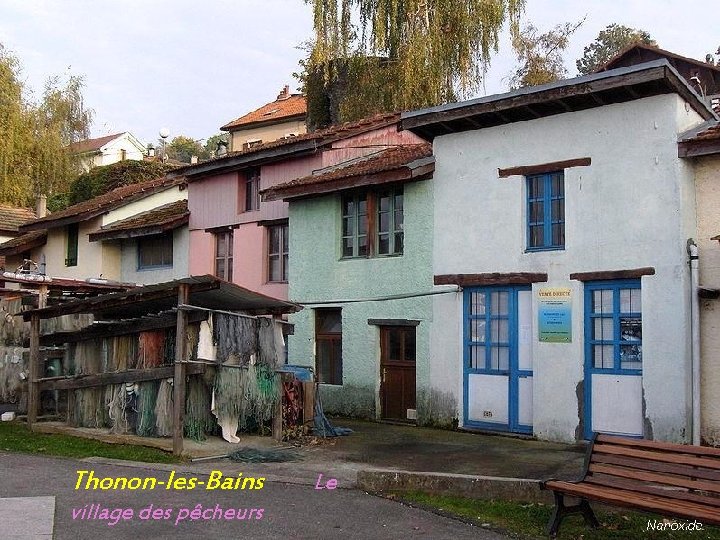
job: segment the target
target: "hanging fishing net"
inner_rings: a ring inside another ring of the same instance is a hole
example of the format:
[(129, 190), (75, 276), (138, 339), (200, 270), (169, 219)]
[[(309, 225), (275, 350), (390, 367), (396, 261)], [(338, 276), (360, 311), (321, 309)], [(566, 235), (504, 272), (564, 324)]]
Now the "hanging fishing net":
[(300, 459), (300, 454), (294, 451), (286, 449), (271, 449), (249, 448), (243, 448), (229, 454), (228, 457), (231, 461), (246, 463), (275, 463), (296, 461)]
[(27, 361), (22, 357), (27, 354), (22, 347), (0, 345), (0, 403), (17, 403), (21, 397), (22, 389), (22, 374)]
[(144, 369), (158, 367), (165, 363), (166, 332), (162, 331), (147, 331), (139, 333), (138, 359), (137, 368)]
[[(184, 430), (185, 436), (196, 441), (202, 441), (206, 439), (206, 435), (213, 433), (216, 425), (215, 420), (211, 412), (211, 392), (204, 377), (193, 376), (189, 378), (186, 397), (186, 408)], [(214, 377), (214, 368), (209, 368), (206, 373), (211, 370)]]
[(164, 379), (160, 381), (155, 407), (156, 427), (156, 433), (158, 437), (169, 437), (173, 435), (173, 388), (172, 379)]
[(258, 344), (257, 331), (257, 320), (242, 317), (238, 317), (216, 312), (213, 316), (213, 336), (217, 351), (217, 362), (226, 363), (232, 357), (237, 358), (240, 365), (246, 365), (250, 360), (251, 355), (256, 353)]
[[(97, 428), (105, 426), (109, 419), (109, 412), (106, 406), (105, 388), (101, 387), (79, 389), (74, 391), (74, 423), (81, 427), (88, 427)], [(102, 340), (91, 340), (73, 344), (73, 359), (72, 372), (77, 375), (84, 374), (92, 374), (101, 373), (104, 361), (103, 348)]]
[(138, 391), (137, 410), (138, 417), (136, 431), (137, 435), (148, 437), (154, 436), (156, 432), (156, 420), (155, 409), (158, 393), (159, 385), (159, 381), (145, 381), (137, 384)]
[(111, 429), (113, 433), (122, 434), (128, 434), (133, 432), (133, 427), (130, 422), (132, 415), (131, 403), (132, 391), (129, 395), (126, 388), (126, 384), (119, 384), (115, 385), (110, 385), (106, 386), (106, 401), (109, 414)]

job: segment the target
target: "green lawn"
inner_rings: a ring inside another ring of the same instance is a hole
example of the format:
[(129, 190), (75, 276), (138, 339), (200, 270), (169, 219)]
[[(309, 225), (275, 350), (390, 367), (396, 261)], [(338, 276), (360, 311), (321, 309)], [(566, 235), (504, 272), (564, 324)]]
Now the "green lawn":
[[(551, 505), (517, 503), (501, 501), (488, 501), (447, 496), (437, 496), (416, 492), (391, 494), (391, 498), (446, 515), (457, 516), (476, 525), (510, 535), (516, 538), (529, 539), (548, 538), (545, 532), (552, 510)], [(648, 521), (657, 519), (661, 522), (663, 518), (646, 514), (627, 512), (595, 512), (602, 527), (594, 530), (585, 526), (583, 519), (579, 514), (566, 517), (561, 526), (559, 540), (581, 539), (585, 540), (626, 539), (642, 538), (647, 539), (707, 539), (720, 540), (720, 529), (706, 526), (702, 531), (646, 531)]]
[(52, 434), (32, 433), (25, 424), (14, 422), (0, 422), (0, 451), (5, 451), (79, 458), (96, 456), (101, 457), (155, 463), (178, 463), (181, 459), (159, 449), (130, 445), (111, 444), (93, 440), (58, 434)]

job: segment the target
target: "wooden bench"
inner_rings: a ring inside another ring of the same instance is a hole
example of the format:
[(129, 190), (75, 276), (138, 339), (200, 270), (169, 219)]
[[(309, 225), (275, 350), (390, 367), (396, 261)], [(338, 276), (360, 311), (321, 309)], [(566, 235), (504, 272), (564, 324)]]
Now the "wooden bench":
[[(716, 448), (682, 445), (603, 435), (597, 435), (588, 449), (583, 477), (576, 481), (547, 480), (541, 483), (541, 488), (553, 491), (555, 503), (554, 511), (548, 525), (548, 532), (552, 537), (557, 534), (562, 520), (567, 514), (581, 513), (589, 526), (598, 527), (598, 522), (589, 504), (589, 500), (689, 520), (696, 520), (704, 524), (720, 525), (720, 449)], [(580, 499), (579, 505), (565, 506), (564, 495)]]

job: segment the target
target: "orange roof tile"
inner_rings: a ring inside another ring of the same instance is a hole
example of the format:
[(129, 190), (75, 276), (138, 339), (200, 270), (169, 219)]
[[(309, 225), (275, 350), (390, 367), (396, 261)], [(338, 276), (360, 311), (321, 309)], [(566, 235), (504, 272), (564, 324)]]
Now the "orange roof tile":
[(16, 207), (8, 205), (0, 204), (0, 231), (12, 233), (17, 233), (20, 225), (37, 217), (35, 213), (32, 209)]
[(143, 198), (153, 193), (161, 191), (185, 182), (184, 177), (162, 177), (140, 183), (133, 184), (117, 188), (107, 193), (71, 206), (40, 219), (29, 222), (21, 227), (22, 232), (40, 229), (48, 229), (86, 220), (105, 213), (129, 203)]
[(235, 131), (249, 126), (253, 124), (286, 121), (293, 117), (305, 117), (307, 110), (307, 104), (305, 96), (298, 94), (294, 94), (284, 98), (282, 94), (278, 99), (259, 108), (239, 118), (228, 123), (220, 128), (220, 130), (227, 131)]

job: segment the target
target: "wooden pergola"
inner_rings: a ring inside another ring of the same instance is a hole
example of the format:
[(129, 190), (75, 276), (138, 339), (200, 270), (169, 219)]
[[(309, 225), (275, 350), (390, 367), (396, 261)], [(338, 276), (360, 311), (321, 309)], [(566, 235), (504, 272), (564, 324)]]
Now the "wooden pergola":
[[(187, 339), (176, 339), (174, 365), (145, 369), (134, 369), (117, 372), (65, 377), (40, 378), (41, 362), (40, 346), (83, 341), (90, 339), (132, 334), (148, 330), (176, 327), (176, 336), (186, 336), (188, 324), (206, 319), (206, 311), (241, 312), (248, 315), (279, 315), (300, 311), (301, 306), (251, 291), (209, 275), (184, 278), (166, 283), (144, 286), (85, 299), (70, 301), (51, 306), (42, 306), (21, 313), (25, 321), (30, 321), (31, 327), (27, 422), (32, 427), (37, 421), (40, 393), (44, 390), (70, 390), (124, 383), (173, 378), (173, 453), (179, 456), (183, 450), (183, 431), (185, 407), (186, 376), (204, 373), (206, 364), (187, 362)], [(40, 335), (40, 320), (81, 313), (92, 314), (102, 323), (74, 332)]]

